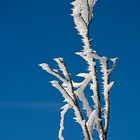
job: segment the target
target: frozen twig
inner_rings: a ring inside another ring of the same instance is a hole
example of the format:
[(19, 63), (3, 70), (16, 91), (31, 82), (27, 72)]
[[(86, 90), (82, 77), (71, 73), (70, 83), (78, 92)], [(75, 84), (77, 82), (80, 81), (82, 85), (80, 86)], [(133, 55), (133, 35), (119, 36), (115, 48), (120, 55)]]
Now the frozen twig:
[[(96, 58), (98, 55), (97, 55), (95, 50), (94, 52), (91, 48), (90, 41), (88, 33), (89, 33), (88, 28), (89, 30), (89, 24), (92, 18), (91, 10), (95, 3), (95, 1), (93, 0), (87, 1), (89, 0), (79, 0), (81, 1), (75, 0), (74, 3), (72, 3), (74, 6), (73, 10), (73, 14), (74, 20), (76, 27), (83, 39), (84, 46), (83, 47), (83, 52), (77, 54), (83, 57), (88, 64), (88, 69), (91, 74), (92, 79), (91, 90), (92, 90), (94, 95), (93, 96), (93, 100), (95, 104), (95, 108), (97, 115), (98, 119), (97, 119), (99, 131), (98, 130), (100, 138), (102, 140), (104, 139), (104, 134), (102, 125), (101, 114), (101, 105), (100, 101), (99, 84), (98, 79), (96, 71), (97, 71), (95, 58), (94, 57), (96, 54)], [(84, 19), (86, 19), (84, 16), (86, 16), (87, 17), (87, 12), (89, 17), (88, 20), (85, 21)], [(85, 13), (84, 15), (82, 12), (82, 11), (87, 11), (86, 15)], [(85, 5), (87, 6), (82, 6), (80, 5)], [(95, 54), (94, 56), (93, 53)], [(90, 18), (89, 16), (90, 15)]]
[[(75, 113), (75, 120), (80, 124), (83, 131), (83, 132), (85, 139), (86, 140), (93, 140), (90, 137), (87, 126), (86, 122), (83, 116), (80, 108), (77, 101), (77, 97), (75, 91), (74, 93), (74, 89), (72, 81), (69, 73), (65, 64), (64, 65), (64, 61), (60, 58), (60, 59), (58, 58), (54, 60), (57, 62), (60, 69), (62, 71), (65, 78), (62, 78), (58, 72), (57, 73), (51, 68), (46, 64), (40, 64), (41, 67), (49, 73), (55, 76), (61, 81), (64, 83), (61, 84), (57, 81), (55, 80), (51, 81), (52, 86), (53, 86), (60, 91), (60, 92), (65, 99), (65, 100), (73, 109)], [(60, 130), (61, 133), (63, 129), (63, 126)], [(63, 121), (63, 118), (62, 119)], [(62, 121), (61, 122), (62, 124)]]
[(48, 64), (44, 63), (38, 65), (41, 67), (42, 67), (42, 69), (53, 75), (59, 79), (60, 80), (64, 82), (65, 82), (65, 80), (58, 72), (58, 71), (51, 68), (50, 68)]
[(61, 109), (62, 109), (61, 114), (60, 124), (59, 135), (58, 134), (59, 140), (64, 140), (64, 138), (62, 134), (62, 133), (64, 129), (64, 120), (66, 112), (71, 108), (71, 105), (69, 104), (64, 105)]
[(109, 77), (115, 66), (117, 58), (109, 59), (111, 60), (113, 64), (112, 63), (112, 68), (110, 69), (108, 69), (108, 59), (106, 57), (102, 57), (100, 63), (101, 61), (101, 71), (103, 74), (103, 78), (102, 76), (103, 82), (103, 92), (105, 104), (103, 111), (104, 111), (104, 116), (103, 116), (105, 121), (104, 130), (105, 135), (107, 135), (108, 128), (109, 124), (110, 108), (110, 94), (109, 96), (110, 91), (114, 84), (114, 81), (110, 82), (109, 81)]
[[(91, 107), (90, 107), (88, 102), (84, 93), (84, 90), (91, 80), (91, 76), (87, 74), (83, 74), (85, 75), (85, 80), (84, 78), (83, 82), (81, 82), (79, 87), (76, 91), (76, 94), (79, 98), (83, 104), (83, 109), (85, 109), (88, 117), (89, 117), (92, 111)], [(83, 76), (81, 72), (80, 74), (76, 75), (79, 76)]]
[(96, 114), (96, 110), (93, 110), (95, 111), (91, 111), (93, 112), (91, 113), (87, 122), (87, 126), (91, 137), (93, 137), (93, 131), (95, 127), (96, 123), (96, 117), (97, 119)]
[[(62, 107), (60, 124), (59, 135), (58, 134), (59, 140), (64, 140), (62, 133), (64, 129), (64, 120), (66, 112), (71, 108), (74, 110), (75, 116), (74, 118), (79, 125), (81, 126), (84, 137), (85, 140), (94, 140), (94, 131), (92, 130), (97, 130), (99, 135), (99, 140), (107, 140), (107, 134), (109, 122), (110, 110), (110, 96), (109, 94), (111, 89), (115, 82), (109, 80), (111, 74), (115, 66), (116, 62), (116, 58), (109, 59), (98, 54), (95, 50), (91, 48), (91, 40), (89, 36), (89, 31), (90, 23), (93, 18), (93, 8), (97, 0), (74, 0), (72, 3), (73, 6), (71, 15), (73, 16), (75, 25), (78, 32), (81, 35), (83, 44), (83, 51), (75, 53), (82, 57), (86, 62), (88, 66), (88, 73), (79, 73), (77, 76), (83, 77), (83, 81), (78, 83), (73, 81), (67, 67), (64, 62), (63, 58), (55, 58), (54, 60), (58, 65), (59, 69), (52, 69), (49, 65), (44, 63), (40, 64), (43, 69), (57, 78), (58, 78), (58, 81), (55, 80), (51, 81), (52, 86), (54, 86), (62, 95), (66, 104)], [(98, 76), (98, 71), (102, 72), (103, 91), (104, 103), (104, 107), (102, 110), (101, 104), (102, 106), (101, 99), (100, 84), (101, 84)], [(92, 92), (92, 103), (89, 102), (86, 93), (85, 89), (89, 85)], [(112, 60), (112, 67), (108, 69), (108, 60)], [(102, 69), (98, 68), (97, 61), (101, 63), (101, 68)], [(83, 106), (84, 107), (80, 107), (78, 100), (80, 100)], [(83, 108), (87, 115), (86, 119), (83, 113)], [(103, 118), (101, 115), (103, 109)]]

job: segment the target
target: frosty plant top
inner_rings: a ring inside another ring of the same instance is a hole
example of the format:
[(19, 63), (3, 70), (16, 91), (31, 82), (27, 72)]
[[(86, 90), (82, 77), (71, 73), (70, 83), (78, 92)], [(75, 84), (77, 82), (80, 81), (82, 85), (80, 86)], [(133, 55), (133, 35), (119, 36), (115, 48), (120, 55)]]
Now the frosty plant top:
[[(59, 140), (64, 140), (62, 133), (64, 129), (64, 120), (66, 112), (70, 109), (73, 109), (75, 115), (73, 118), (81, 127), (83, 134), (85, 140), (95, 140), (94, 135), (95, 137), (95, 131), (97, 131), (100, 140), (107, 140), (107, 135), (109, 122), (110, 110), (110, 91), (113, 85), (114, 85), (114, 81), (110, 81), (109, 78), (115, 66), (117, 58), (108, 58), (104, 56), (101, 56), (91, 47), (89, 35), (89, 29), (90, 23), (93, 19), (93, 15), (92, 11), (95, 4), (97, 0), (76, 0), (70, 4), (73, 4), (72, 14), (76, 28), (81, 36), (83, 44), (83, 50), (79, 52), (76, 52), (76, 54), (83, 58), (86, 61), (88, 70), (89, 71), (85, 70), (85, 72), (77, 74), (78, 77), (82, 77), (84, 79), (80, 82), (72, 81), (70, 73), (63, 59), (64, 58), (55, 58), (54, 60), (58, 65), (58, 69), (51, 68), (48, 64), (44, 63), (40, 64), (42, 69), (55, 76), (58, 80), (51, 81), (52, 86), (59, 90), (64, 98), (65, 105), (60, 109), (62, 109), (61, 114), (59, 134), (58, 133)], [(90, 87), (92, 102), (89, 102), (85, 90), (88, 84)], [(113, 62), (112, 65), (109, 69), (108, 64), (109, 61)], [(98, 74), (99, 72), (102, 73), (101, 81)], [(85, 111), (87, 116), (83, 116), (83, 110)], [(81, 102), (83, 106), (81, 109), (79, 102)], [(101, 63), (99, 68), (97, 62)], [(103, 104), (100, 102), (104, 100)], [(100, 98), (103, 97), (103, 99)]]

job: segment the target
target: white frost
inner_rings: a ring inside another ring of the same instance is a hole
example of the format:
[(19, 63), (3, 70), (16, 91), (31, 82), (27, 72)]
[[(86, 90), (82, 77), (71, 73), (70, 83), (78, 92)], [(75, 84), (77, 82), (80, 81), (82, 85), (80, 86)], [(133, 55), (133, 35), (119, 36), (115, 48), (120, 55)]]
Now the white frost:
[(64, 120), (66, 112), (71, 108), (71, 105), (67, 104), (65, 105), (60, 109), (62, 109), (61, 113), (60, 124), (59, 135), (58, 136), (60, 140), (64, 140), (64, 138), (62, 134), (62, 133), (64, 129)]
[[(79, 123), (82, 129), (85, 139), (86, 140), (93, 140), (93, 131), (96, 127), (99, 134), (99, 140), (103, 140), (104, 135), (107, 130), (109, 118), (110, 104), (110, 100), (109, 93), (111, 89), (114, 84), (114, 81), (110, 82), (109, 77), (115, 66), (117, 58), (113, 58), (109, 59), (106, 57), (98, 55), (95, 50), (91, 48), (91, 40), (89, 37), (89, 26), (91, 21), (93, 17), (93, 8), (97, 0), (74, 0), (74, 2), (72, 2), (73, 7), (72, 11), (72, 15), (74, 19), (75, 26), (82, 38), (82, 41), (84, 45), (82, 51), (75, 53), (78, 55), (82, 57), (86, 62), (88, 66), (87, 68), (88, 72), (86, 70), (86, 73), (80, 73), (76, 75), (83, 78), (81, 82), (75, 82), (71, 79), (71, 75), (68, 70), (67, 67), (64, 62), (63, 58), (59, 57), (60, 58), (55, 58), (54, 60), (58, 65), (58, 69), (52, 69), (48, 64), (44, 63), (43, 63), (38, 66), (41, 66), (43, 70), (44, 70), (58, 78), (59, 81), (54, 80), (50, 83), (56, 88), (56, 90), (57, 88), (64, 98), (64, 102), (68, 103), (62, 107), (60, 124), (59, 135), (58, 134), (59, 140), (64, 140), (64, 138), (62, 134), (64, 129), (64, 120), (66, 112), (71, 108), (74, 110), (75, 115), (74, 119)], [(94, 108), (94, 109), (91, 108), (88, 100), (86, 96), (86, 90), (85, 90), (88, 85), (90, 85), (90, 90), (92, 91), (93, 95), (91, 96), (93, 100), (92, 104)], [(101, 104), (102, 105), (100, 97), (102, 97), (99, 88), (99, 84), (103, 83), (103, 87), (104, 107), (103, 111), (101, 108)], [(98, 70), (101, 70), (102, 75), (101, 80), (103, 81), (98, 80)], [(108, 69), (108, 61), (112, 60), (112, 67)], [(85, 111), (87, 116), (86, 119), (82, 112), (83, 108)], [(101, 63), (101, 69), (98, 68), (97, 62)], [(80, 100), (83, 106), (79, 106), (79, 100)], [(102, 110), (104, 116), (101, 118)], [(105, 123), (103, 123), (102, 124), (103, 118)]]

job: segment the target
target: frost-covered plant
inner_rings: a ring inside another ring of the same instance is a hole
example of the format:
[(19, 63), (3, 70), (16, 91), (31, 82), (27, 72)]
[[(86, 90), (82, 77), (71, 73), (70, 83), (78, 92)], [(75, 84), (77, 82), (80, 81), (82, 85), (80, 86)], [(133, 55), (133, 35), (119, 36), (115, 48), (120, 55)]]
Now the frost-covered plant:
[[(94, 140), (94, 131), (98, 131), (99, 139), (102, 140), (107, 140), (107, 135), (109, 122), (110, 110), (110, 91), (113, 85), (114, 85), (114, 81), (110, 82), (109, 79), (110, 75), (114, 68), (116, 63), (117, 58), (109, 58), (99, 55), (95, 50), (91, 48), (91, 42), (89, 36), (89, 30), (90, 22), (92, 21), (93, 17), (92, 11), (95, 4), (97, 0), (76, 0), (72, 3), (73, 7), (72, 11), (73, 11), (72, 15), (74, 19), (74, 22), (79, 33), (81, 35), (84, 46), (82, 51), (75, 53), (82, 57), (86, 62), (88, 66), (88, 72), (84, 73), (80, 73), (76, 76), (82, 77), (84, 79), (80, 83), (73, 81), (67, 67), (64, 62), (63, 58), (55, 58), (54, 60), (58, 65), (58, 69), (51, 68), (48, 64), (44, 63), (40, 64), (40, 65), (44, 70), (58, 78), (58, 82), (57, 80), (51, 81), (52, 86), (59, 90), (64, 98), (65, 105), (61, 108), (62, 110), (61, 115), (59, 135), (58, 136), (60, 140), (64, 140), (62, 133), (64, 129), (64, 120), (66, 112), (71, 108), (74, 110), (75, 116), (74, 118), (79, 125), (81, 126), (85, 140)], [(94, 101), (90, 104), (85, 95), (85, 88), (90, 84), (90, 89), (92, 93), (91, 99)], [(102, 83), (99, 79), (98, 71), (102, 72)], [(112, 66), (110, 69), (108, 66), (109, 61), (112, 61)], [(85, 110), (87, 116), (83, 116), (83, 110)], [(79, 100), (83, 105), (82, 109), (79, 104)], [(103, 97), (104, 101), (102, 104), (101, 102), (101, 97)], [(98, 68), (97, 62), (99, 62), (101, 67)], [(102, 84), (102, 90), (100, 90), (100, 84)], [(104, 107), (101, 106), (104, 102)]]

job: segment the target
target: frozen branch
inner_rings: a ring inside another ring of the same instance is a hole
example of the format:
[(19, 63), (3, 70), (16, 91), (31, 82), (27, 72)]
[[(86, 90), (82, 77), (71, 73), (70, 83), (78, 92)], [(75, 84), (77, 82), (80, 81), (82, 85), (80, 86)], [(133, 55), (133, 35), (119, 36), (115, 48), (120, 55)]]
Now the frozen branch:
[(53, 75), (59, 79), (60, 80), (64, 82), (65, 82), (65, 80), (58, 72), (58, 70), (55, 70), (49, 67), (49, 65), (45, 63), (39, 64), (40, 67), (42, 67), (42, 69)]
[[(89, 139), (87, 140), (93, 140), (90, 137), (86, 123), (86, 122), (83, 116), (80, 108), (78, 104), (76, 94), (75, 95), (73, 84), (69, 73), (67, 69), (65, 64), (64, 63), (63, 59), (59, 58), (55, 59), (56, 63), (57, 62), (60, 69), (62, 71), (65, 78), (62, 78), (58, 72), (56, 72), (46, 64), (40, 64), (41, 67), (49, 73), (55, 76), (64, 83), (60, 84), (57, 80), (51, 81), (52, 86), (53, 86), (60, 91), (60, 92), (65, 99), (65, 100), (73, 109), (75, 113), (75, 120), (80, 124), (83, 131), (83, 132), (85, 139), (85, 140)], [(60, 135), (63, 129), (63, 126), (60, 130)], [(62, 121), (61, 122), (62, 124)]]
[(84, 77), (83, 76), (86, 78), (82, 81), (84, 82), (81, 82), (79, 87), (76, 91), (76, 95), (78, 96), (80, 100), (83, 104), (83, 109), (85, 109), (88, 117), (89, 117), (92, 111), (91, 107), (90, 107), (88, 102), (84, 93), (84, 90), (91, 80), (91, 79), (90, 75), (83, 73), (85, 74), (81, 73), (76, 76), (78, 76), (82, 77), (80, 76)]
[(59, 140), (64, 140), (64, 136), (63, 138), (62, 133), (64, 129), (64, 120), (66, 112), (71, 108), (71, 105), (69, 104), (64, 105), (61, 109), (62, 109), (61, 114), (60, 124), (59, 135), (58, 134)]
[(102, 76), (103, 82), (103, 92), (105, 104), (103, 111), (104, 109), (104, 116), (103, 116), (105, 120), (104, 131), (105, 135), (107, 135), (108, 128), (109, 124), (110, 108), (110, 94), (109, 96), (110, 91), (114, 84), (114, 81), (110, 82), (109, 81), (109, 77), (115, 66), (117, 58), (114, 58), (110, 60), (113, 62), (112, 67), (111, 69), (108, 69), (108, 59), (106, 57), (102, 57), (100, 63), (101, 61), (101, 71), (103, 74), (103, 78)]
[[(74, 0), (71, 4), (73, 5), (72, 14), (76, 28), (81, 36), (83, 44), (83, 50), (75, 54), (79, 55), (86, 61), (87, 65), (88, 72), (84, 73), (80, 73), (77, 75), (84, 79), (80, 82), (75, 82), (71, 79), (71, 75), (69, 72), (67, 67), (64, 62), (63, 58), (55, 58), (54, 61), (58, 64), (58, 69), (52, 69), (49, 65), (44, 63), (40, 64), (43, 70), (44, 70), (56, 77), (58, 81), (55, 80), (51, 81), (52, 86), (54, 86), (62, 95), (66, 104), (62, 107), (59, 134), (59, 140), (64, 140), (62, 133), (64, 129), (64, 120), (66, 112), (71, 108), (73, 109), (75, 116), (74, 118), (79, 125), (81, 126), (84, 137), (85, 140), (94, 140), (94, 131), (92, 130), (97, 130), (99, 135), (99, 140), (107, 140), (107, 133), (109, 124), (110, 110), (110, 91), (114, 84), (114, 81), (110, 82), (110, 76), (115, 66), (117, 58), (109, 59), (98, 54), (95, 50), (91, 48), (91, 40), (89, 36), (89, 31), (90, 23), (93, 18), (93, 8), (97, 0)], [(87, 96), (85, 88), (90, 84), (90, 89), (92, 93), (92, 103), (89, 103)], [(102, 110), (101, 104), (102, 106), (101, 94), (103, 94), (104, 102), (104, 107)], [(98, 72), (102, 72), (102, 83), (100, 82)], [(108, 61), (112, 61), (112, 67), (108, 69)], [(100, 87), (103, 82), (103, 93), (101, 92)], [(101, 65), (101, 70), (97, 64), (97, 60)], [(86, 113), (87, 117), (82, 114), (83, 109)], [(78, 105), (80, 99), (82, 107)], [(103, 109), (103, 118), (101, 115)], [(92, 104), (93, 110), (91, 107)]]
[(87, 126), (91, 137), (93, 137), (93, 131), (95, 127), (96, 123), (96, 117), (97, 119), (96, 114), (96, 110), (95, 110), (90, 114), (89, 118), (87, 122)]

